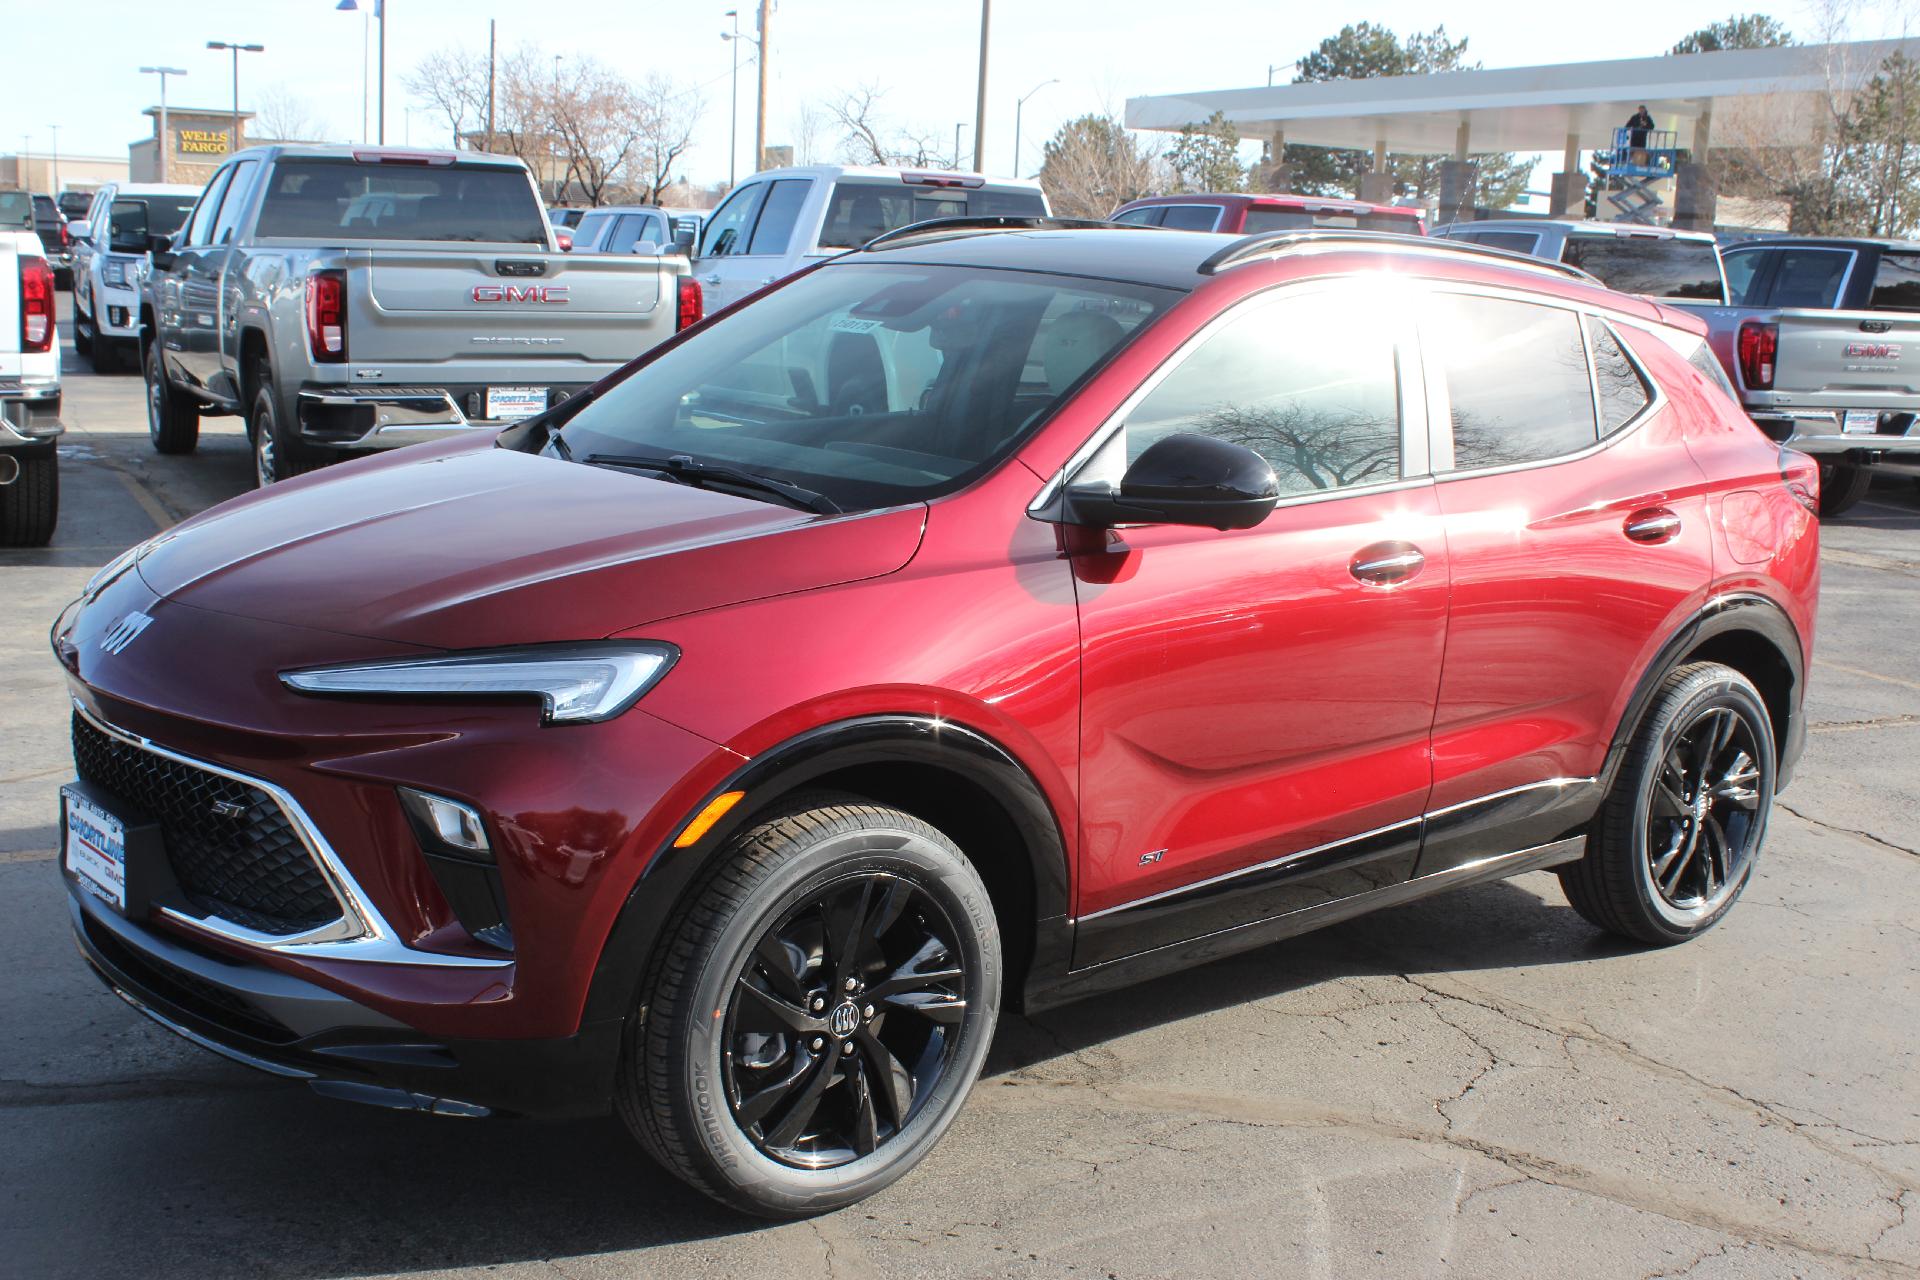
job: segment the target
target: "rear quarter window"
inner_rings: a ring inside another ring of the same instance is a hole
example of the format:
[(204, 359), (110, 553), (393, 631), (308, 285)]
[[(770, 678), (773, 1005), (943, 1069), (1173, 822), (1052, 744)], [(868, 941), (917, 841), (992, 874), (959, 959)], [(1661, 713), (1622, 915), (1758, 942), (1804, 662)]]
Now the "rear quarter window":
[(1920, 253), (1905, 251), (1888, 251), (1881, 254), (1867, 306), (1869, 310), (1920, 311)]
[(1787, 248), (1778, 251), (1778, 264), (1768, 292), (1767, 306), (1830, 309), (1838, 305), (1840, 288), (1846, 277), (1853, 256), (1850, 252), (1824, 249)]
[(1451, 404), (1454, 470), (1470, 470), (1544, 461), (1582, 450), (1598, 441), (1592, 383), (1578, 315), (1571, 311), (1507, 299), (1445, 294), (1435, 296), (1423, 323), (1424, 345), (1439, 357)]
[(1220, 207), (1211, 205), (1178, 205), (1165, 207), (1161, 225), (1167, 228), (1192, 231), (1211, 232), (1218, 226), (1223, 212)]
[(1568, 237), (1562, 256), (1562, 260), (1589, 273), (1614, 290), (1651, 297), (1724, 302), (1725, 292), (1717, 253), (1712, 241), (1659, 237), (1574, 234)]

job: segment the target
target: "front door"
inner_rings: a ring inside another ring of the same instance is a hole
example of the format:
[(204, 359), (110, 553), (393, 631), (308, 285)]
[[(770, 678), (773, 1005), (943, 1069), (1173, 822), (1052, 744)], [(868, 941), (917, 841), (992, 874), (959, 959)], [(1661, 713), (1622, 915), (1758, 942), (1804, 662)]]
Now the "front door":
[(1429, 740), (1445, 640), (1449, 573), (1432, 482), (1425, 475), (1424, 401), (1407, 333), (1369, 286), (1338, 281), (1251, 299), (1218, 318), (1121, 410), (1121, 434), (1088, 468), (1114, 470), (1169, 432), (1207, 433), (1255, 448), (1275, 466), (1283, 501), (1258, 528), (1230, 532), (1157, 525), (1116, 530), (1073, 557), (1083, 638), (1081, 875), (1075, 965), (1091, 964), (1393, 884), (1410, 874), (1431, 781)]
[(175, 266), (162, 293), (162, 306), (172, 312), (165, 322), (175, 336), (168, 346), (167, 355), (189, 383), (204, 387), (218, 368), (221, 300), (221, 274), (228, 250), (213, 243), (214, 220), (232, 177), (233, 165), (222, 169), (210, 183), (181, 234), (175, 256)]

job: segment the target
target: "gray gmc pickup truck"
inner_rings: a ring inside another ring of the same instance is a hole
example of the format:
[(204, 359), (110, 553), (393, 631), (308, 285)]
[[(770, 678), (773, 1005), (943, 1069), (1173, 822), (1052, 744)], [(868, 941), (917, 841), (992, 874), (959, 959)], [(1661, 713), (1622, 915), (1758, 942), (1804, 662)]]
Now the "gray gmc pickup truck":
[(700, 295), (683, 258), (653, 254), (578, 257), (559, 252), (528, 170), (516, 159), (467, 152), (287, 145), (236, 152), (215, 174), (182, 229), (152, 243), (152, 268), (142, 303), (141, 342), (151, 441), (164, 454), (194, 449), (202, 415), (244, 415), (262, 486), (359, 451), (396, 447), (467, 429), (494, 428), (546, 411), (700, 317)]
[(1837, 515), (1864, 497), (1875, 470), (1920, 475), (1920, 243), (1887, 240), (1793, 237), (1743, 243), (1722, 251), (1732, 306), (1696, 310), (1709, 326), (1709, 339), (1751, 417), (1773, 437), (1815, 456), (1821, 465), (1821, 515)]

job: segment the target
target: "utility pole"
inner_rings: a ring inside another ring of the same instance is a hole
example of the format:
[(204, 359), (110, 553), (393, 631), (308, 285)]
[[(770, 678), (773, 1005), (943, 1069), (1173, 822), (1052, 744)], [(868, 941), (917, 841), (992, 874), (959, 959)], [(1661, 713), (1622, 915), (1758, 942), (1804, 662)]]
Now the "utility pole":
[(765, 168), (768, 75), (770, 40), (768, 29), (772, 0), (759, 0), (757, 23), (758, 85), (754, 168), (756, 172)]
[(51, 191), (57, 195), (60, 190), (59, 172), (58, 131), (59, 126), (55, 124), (49, 126), (52, 131), (52, 172)]
[(211, 50), (232, 52), (232, 137), (229, 152), (239, 150), (241, 143), (241, 126), (238, 93), (238, 52), (264, 52), (264, 46), (259, 44), (242, 44), (218, 41), (208, 41), (206, 47)]
[(962, 131), (966, 127), (964, 122), (956, 122), (955, 129), (955, 141), (953, 154), (952, 167), (956, 170), (960, 169), (961, 142)]
[(991, 0), (981, 0), (981, 24), (973, 168), (975, 172), (985, 173), (985, 125), (987, 106), (989, 38)]
[(495, 146), (494, 138), (495, 120), (495, 92), (497, 57), (496, 48), (496, 20), (489, 19), (489, 63), (487, 97), (486, 130), (487, 135), (486, 150), (493, 151)]
[(387, 31), (385, 22), (384, 5), (387, 0), (375, 0), (375, 15), (379, 23), (378, 60), (378, 114), (377, 141), (380, 145), (384, 145), (384, 131), (386, 118), (385, 103), (386, 78), (385, 73), (386, 37)]
[(144, 66), (139, 69), (141, 74), (156, 74), (160, 81), (159, 118), (159, 182), (164, 183), (169, 182), (169, 154), (172, 148), (169, 129), (167, 97), (167, 78), (171, 75), (183, 76), (188, 73), (181, 68)]

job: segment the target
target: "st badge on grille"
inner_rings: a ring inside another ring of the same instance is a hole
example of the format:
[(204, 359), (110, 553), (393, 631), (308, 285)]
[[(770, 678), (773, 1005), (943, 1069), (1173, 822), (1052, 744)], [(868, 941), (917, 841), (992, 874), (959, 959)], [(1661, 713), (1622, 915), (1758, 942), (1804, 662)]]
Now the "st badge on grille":
[(217, 817), (232, 819), (244, 816), (248, 810), (245, 805), (233, 801), (221, 799), (214, 801), (210, 808), (212, 814)]
[(120, 654), (153, 622), (152, 617), (140, 611), (133, 611), (121, 618), (100, 640), (99, 647), (108, 654)]

